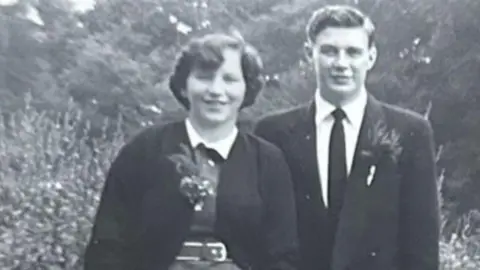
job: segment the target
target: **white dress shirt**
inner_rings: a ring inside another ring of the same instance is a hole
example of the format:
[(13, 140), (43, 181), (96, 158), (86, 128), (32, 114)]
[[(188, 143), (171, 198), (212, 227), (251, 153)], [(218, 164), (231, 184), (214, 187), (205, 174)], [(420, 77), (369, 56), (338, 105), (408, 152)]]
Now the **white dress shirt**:
[[(319, 171), (319, 175), (322, 188), (322, 197), (326, 207), (328, 205), (328, 173), (329, 151), (329, 146), (331, 131), (334, 123), (334, 119), (331, 113), (337, 108), (322, 98), (318, 90), (315, 92), (315, 99), (316, 113), (315, 117), (317, 149), (317, 159)], [(341, 107), (344, 111), (347, 117), (342, 121), (345, 133), (345, 136), (347, 175), (350, 173), (358, 137), (367, 101), (367, 93), (364, 89), (357, 98), (346, 104)]]
[(235, 141), (238, 133), (238, 128), (235, 127), (229, 135), (222, 139), (214, 142), (209, 142), (202, 138), (198, 132), (194, 128), (191, 123), (188, 117), (185, 121), (187, 135), (193, 148), (197, 147), (201, 142), (207, 147), (215, 150), (225, 159), (227, 159)]

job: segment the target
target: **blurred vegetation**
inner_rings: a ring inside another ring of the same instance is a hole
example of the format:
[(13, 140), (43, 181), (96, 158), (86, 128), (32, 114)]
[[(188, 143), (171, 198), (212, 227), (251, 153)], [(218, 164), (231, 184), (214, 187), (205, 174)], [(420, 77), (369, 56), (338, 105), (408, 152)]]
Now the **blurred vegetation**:
[[(98, 0), (95, 8), (86, 12), (76, 12), (68, 0), (0, 0), (0, 199), (0, 264), (1, 269), (80, 269), (80, 259), (88, 235), (106, 170), (122, 143), (144, 126), (181, 117), (185, 114), (168, 90), (166, 81), (180, 47), (193, 36), (234, 26), (261, 52), (267, 71), (267, 86), (255, 105), (242, 114), (247, 129), (249, 121), (267, 113), (292, 106), (309, 100), (314, 90), (313, 73), (303, 58), (304, 28), (307, 20), (313, 10), (328, 2), (319, 0)], [(442, 269), (479, 269), (480, 217), (480, 140), (480, 109), (478, 105), (480, 58), (480, 2), (475, 0), (393, 0), (389, 1), (371, 0), (327, 1), (357, 5), (371, 16), (376, 23), (379, 60), (368, 80), (368, 89), (382, 100), (409, 108), (428, 116), (433, 125), (438, 146), (438, 162), (443, 210)]]

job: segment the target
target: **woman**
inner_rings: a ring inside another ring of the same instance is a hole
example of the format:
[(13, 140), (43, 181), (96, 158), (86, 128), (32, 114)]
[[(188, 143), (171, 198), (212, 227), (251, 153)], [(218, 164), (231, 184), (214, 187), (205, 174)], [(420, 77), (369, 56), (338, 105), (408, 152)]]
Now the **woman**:
[(296, 215), (290, 173), (280, 150), (271, 144), (253, 135), (239, 131), (236, 125), (239, 111), (253, 104), (257, 95), (263, 86), (262, 63), (257, 51), (238, 37), (221, 34), (211, 34), (191, 41), (182, 52), (170, 80), (170, 87), (175, 97), (188, 111), (188, 117), (183, 121), (148, 128), (123, 147), (109, 171), (85, 256), (85, 269), (171, 270), (188, 269), (241, 269), (276, 270), (296, 269), (297, 248)]

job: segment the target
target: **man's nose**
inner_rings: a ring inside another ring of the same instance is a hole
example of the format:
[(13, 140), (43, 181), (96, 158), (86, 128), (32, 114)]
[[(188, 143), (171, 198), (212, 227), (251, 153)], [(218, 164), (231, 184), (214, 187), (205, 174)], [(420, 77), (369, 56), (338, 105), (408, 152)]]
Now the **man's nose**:
[(349, 63), (348, 57), (345, 52), (339, 52), (336, 58), (335, 59), (334, 63), (333, 63), (335, 68), (344, 69), (348, 67)]

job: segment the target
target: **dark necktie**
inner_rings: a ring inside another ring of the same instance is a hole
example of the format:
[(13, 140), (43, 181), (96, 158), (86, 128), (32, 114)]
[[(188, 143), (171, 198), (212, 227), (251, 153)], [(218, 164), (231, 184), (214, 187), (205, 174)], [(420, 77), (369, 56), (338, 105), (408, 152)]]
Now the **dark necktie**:
[(329, 211), (334, 221), (334, 227), (336, 227), (336, 223), (342, 207), (347, 178), (346, 158), (345, 135), (342, 121), (346, 116), (343, 110), (338, 108), (332, 112), (334, 118), (334, 122), (331, 133), (329, 149), (329, 161), (328, 165), (329, 181), (328, 188), (329, 186)]

